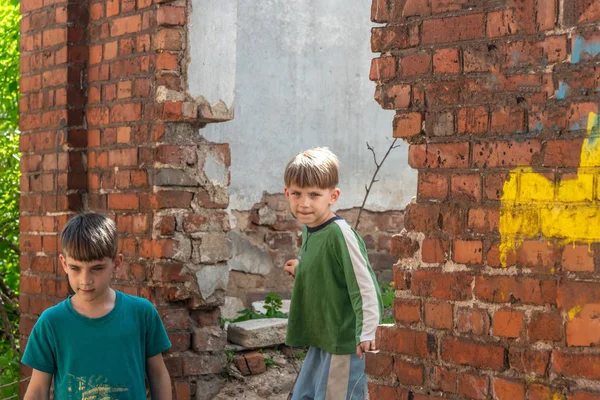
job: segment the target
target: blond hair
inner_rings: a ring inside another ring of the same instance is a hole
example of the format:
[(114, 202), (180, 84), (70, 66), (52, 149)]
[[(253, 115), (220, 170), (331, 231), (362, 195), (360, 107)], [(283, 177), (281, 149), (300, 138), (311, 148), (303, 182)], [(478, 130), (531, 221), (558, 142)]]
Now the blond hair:
[(88, 212), (76, 215), (70, 219), (64, 227), (61, 233), (61, 245), (63, 253), (75, 260), (86, 262), (101, 260), (107, 257), (113, 259), (117, 256), (118, 246), (118, 240), (116, 224), (113, 220), (101, 214), (93, 212)]
[(295, 156), (287, 165), (284, 174), (284, 181), (287, 188), (294, 184), (301, 188), (308, 187), (317, 187), (321, 189), (329, 189), (334, 188), (338, 185), (339, 179), (339, 162), (337, 156), (327, 148), (323, 147), (319, 147), (304, 151)]

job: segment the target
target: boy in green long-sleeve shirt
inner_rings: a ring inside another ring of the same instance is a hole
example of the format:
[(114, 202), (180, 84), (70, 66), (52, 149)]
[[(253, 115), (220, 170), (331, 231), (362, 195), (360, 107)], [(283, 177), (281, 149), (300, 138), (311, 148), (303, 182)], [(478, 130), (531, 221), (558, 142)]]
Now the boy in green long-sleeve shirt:
[(367, 257), (366, 246), (361, 238), (346, 221), (334, 214), (330, 207), (339, 199), (340, 191), (337, 187), (339, 165), (337, 157), (326, 148), (315, 148), (298, 154), (287, 165), (284, 176), (286, 198), (295, 217), (304, 224), (302, 235), (302, 246), (298, 260), (288, 260), (283, 269), (295, 278), (290, 310), (286, 344), (290, 346), (309, 346), (309, 350), (293, 391), (293, 400), (308, 399), (365, 399), (367, 380), (363, 355), (365, 351), (376, 350), (375, 333), (381, 317), (382, 307), (380, 292)]

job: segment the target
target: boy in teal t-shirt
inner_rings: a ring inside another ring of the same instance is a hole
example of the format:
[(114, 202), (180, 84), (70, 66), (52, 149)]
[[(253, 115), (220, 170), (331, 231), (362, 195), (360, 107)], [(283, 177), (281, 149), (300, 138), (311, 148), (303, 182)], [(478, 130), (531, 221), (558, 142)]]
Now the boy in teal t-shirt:
[(24, 400), (48, 399), (51, 383), (54, 377), (54, 398), (59, 399), (146, 399), (146, 375), (148, 379), (152, 399), (172, 399), (170, 378), (161, 354), (172, 346), (157, 311), (149, 301), (110, 289), (110, 281), (113, 271), (122, 264), (122, 255), (117, 254), (117, 231), (114, 221), (100, 214), (86, 213), (75, 216), (67, 222), (61, 234), (61, 248), (60, 263), (65, 271), (74, 294), (62, 302), (44, 311), (33, 328), (22, 359), (23, 363), (33, 369), (32, 374)]
[(339, 199), (340, 191), (337, 187), (339, 164), (336, 156), (326, 148), (315, 148), (299, 154), (289, 162), (284, 173), (285, 191), (292, 213), (303, 224), (302, 245), (298, 260), (288, 260), (283, 269), (295, 278), (290, 308), (286, 344), (290, 346), (310, 346), (293, 391), (293, 400), (313, 399), (318, 400), (353, 400), (366, 398), (367, 382), (363, 352), (376, 350), (375, 334), (382, 312), (381, 297), (374, 273), (368, 261), (366, 247), (362, 239), (347, 222), (333, 213), (331, 207)]

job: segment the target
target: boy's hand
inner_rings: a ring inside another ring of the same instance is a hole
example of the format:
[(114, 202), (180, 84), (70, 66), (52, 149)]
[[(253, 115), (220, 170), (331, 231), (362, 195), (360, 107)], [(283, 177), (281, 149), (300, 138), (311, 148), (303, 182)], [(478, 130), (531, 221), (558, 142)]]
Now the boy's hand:
[(365, 357), (364, 356), (363, 353), (369, 351), (373, 351), (377, 350), (376, 345), (376, 341), (374, 340), (370, 340), (372, 341), (366, 341), (362, 342), (357, 346), (356, 353), (361, 360)]
[(291, 259), (286, 262), (284, 266), (284, 271), (287, 272), (293, 279), (295, 276), (295, 269), (300, 260), (296, 259)]

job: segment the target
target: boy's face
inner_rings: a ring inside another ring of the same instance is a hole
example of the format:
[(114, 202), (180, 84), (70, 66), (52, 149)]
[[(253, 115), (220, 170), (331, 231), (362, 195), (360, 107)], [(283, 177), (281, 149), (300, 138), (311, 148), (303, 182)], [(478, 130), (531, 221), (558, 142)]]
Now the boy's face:
[(291, 210), (295, 217), (301, 222), (309, 227), (316, 227), (330, 219), (334, 215), (330, 208), (338, 199), (341, 191), (337, 188), (331, 189), (323, 189), (316, 187), (307, 187), (301, 188), (295, 185), (291, 185), (285, 188), (285, 195), (289, 202)]
[(93, 302), (96, 300), (103, 300), (110, 286), (110, 281), (114, 271), (122, 263), (122, 254), (113, 259), (106, 257), (100, 260), (96, 260), (87, 262), (76, 260), (66, 255), (66, 257), (61, 254), (60, 259), (62, 265), (65, 272), (68, 276), (69, 283), (75, 294), (82, 300), (86, 302)]

